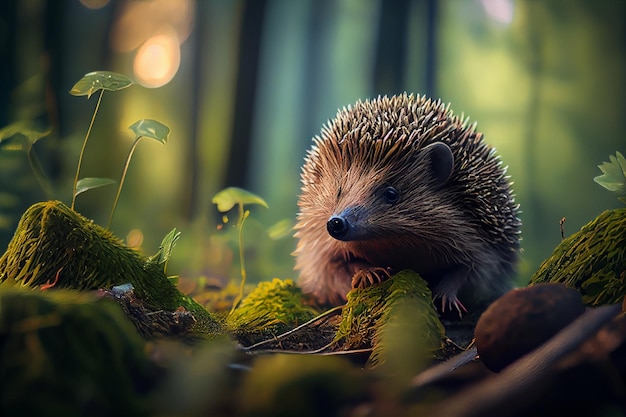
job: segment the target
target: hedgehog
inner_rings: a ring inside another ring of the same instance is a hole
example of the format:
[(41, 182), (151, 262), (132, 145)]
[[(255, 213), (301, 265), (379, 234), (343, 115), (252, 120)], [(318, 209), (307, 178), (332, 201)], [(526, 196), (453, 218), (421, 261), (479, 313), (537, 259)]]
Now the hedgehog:
[(339, 305), (345, 301), (347, 293), (353, 288), (362, 288), (382, 282), (396, 272), (407, 269), (417, 272), (428, 282), (434, 300), (442, 313), (456, 309), (460, 316), (468, 311), (466, 305), (492, 301), (513, 287), (515, 267), (520, 253), (520, 234), (519, 205), (515, 203), (509, 176), (494, 148), (488, 145), (469, 119), (457, 116), (442, 101), (406, 94), (361, 101), (339, 110), (335, 118), (324, 125), (306, 155), (301, 172), (301, 188), (295, 232), (295, 269), (299, 271), (299, 286), (320, 304)]

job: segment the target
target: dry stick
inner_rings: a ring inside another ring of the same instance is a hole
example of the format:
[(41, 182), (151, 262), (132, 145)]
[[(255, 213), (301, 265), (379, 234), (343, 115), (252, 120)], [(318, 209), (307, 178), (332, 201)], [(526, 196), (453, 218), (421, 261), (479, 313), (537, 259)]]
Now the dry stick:
[(566, 218), (564, 217), (560, 219), (559, 225), (560, 223), (561, 240), (563, 241), (565, 238), (564, 224), (566, 220)]
[(596, 308), (587, 312), (572, 322), (544, 344), (504, 369), (500, 374), (491, 377), (463, 391), (457, 395), (446, 400), (432, 415), (439, 415), (449, 417), (496, 415), (498, 410), (506, 404), (510, 407), (520, 401), (530, 402), (538, 384), (542, 379), (554, 373), (554, 363), (572, 352), (610, 320), (621, 311), (621, 304), (615, 304)]
[[(245, 351), (249, 351), (263, 345), (275, 342), (286, 337), (319, 320), (344, 307), (344, 305), (340, 305), (332, 308), (319, 315), (308, 321), (294, 328), (271, 339), (268, 339), (254, 344), (250, 346), (240, 348)], [(324, 347), (324, 348), (328, 347), (330, 344)]]
[[(332, 341), (317, 349), (308, 351), (289, 350), (275, 349), (270, 349), (259, 351), (250, 352), (252, 353), (261, 355), (268, 354), (273, 354), (278, 353), (285, 354), (300, 355), (321, 354), (326, 355), (337, 354), (337, 352), (331, 352), (321, 353), (327, 349), (335, 343), (335, 341)], [(342, 353), (345, 352), (346, 354), (351, 353), (360, 353), (361, 350), (355, 350), (351, 351), (341, 351)], [(371, 347), (367, 349), (362, 349), (362, 351), (371, 351)]]
[(433, 366), (420, 373), (412, 379), (408, 393), (412, 393), (446, 376), (461, 366), (476, 359), (478, 355), (476, 347), (473, 347), (453, 357), (442, 363)]
[(76, 192), (79, 175), (83, 157), (87, 142), (91, 131), (104, 93), (104, 88), (101, 91), (89, 125), (81, 150), (79, 157), (74, 183), (72, 197), (71, 209), (74, 210), (76, 196)]

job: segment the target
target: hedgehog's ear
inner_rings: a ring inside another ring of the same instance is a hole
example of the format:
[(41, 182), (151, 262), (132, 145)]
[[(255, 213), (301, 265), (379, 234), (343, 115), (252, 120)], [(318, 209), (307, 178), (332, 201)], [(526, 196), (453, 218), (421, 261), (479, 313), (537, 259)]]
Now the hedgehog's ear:
[(449, 146), (441, 142), (435, 142), (423, 148), (426, 153), (426, 157), (430, 164), (430, 169), (433, 181), (436, 186), (441, 186), (449, 179), (452, 173), (454, 165), (454, 157)]

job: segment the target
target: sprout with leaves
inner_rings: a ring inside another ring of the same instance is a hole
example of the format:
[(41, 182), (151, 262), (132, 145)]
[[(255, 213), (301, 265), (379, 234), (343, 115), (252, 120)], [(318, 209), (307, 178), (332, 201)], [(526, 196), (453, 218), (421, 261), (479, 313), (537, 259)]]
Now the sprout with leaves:
[[(79, 178), (83, 155), (105, 90), (116, 91), (126, 88), (133, 84), (132, 80), (121, 74), (105, 71), (95, 71), (87, 74), (72, 87), (70, 94), (77, 96), (86, 96), (90, 98), (93, 93), (100, 90), (99, 97), (80, 152), (74, 183), (72, 198), (71, 209), (74, 209), (76, 196), (87, 190), (113, 184), (114, 180), (107, 178)], [(110, 215), (107, 228), (110, 228), (112, 220), (121, 192), (130, 161), (137, 145), (142, 138), (151, 138), (166, 144), (170, 131), (169, 127), (155, 120), (149, 119), (143, 119), (136, 122), (129, 127), (135, 134), (135, 139), (129, 151), (120, 180), (117, 192)]]
[(165, 273), (167, 269), (167, 264), (171, 256), (172, 251), (178, 240), (182, 232), (178, 232), (176, 228), (174, 228), (164, 237), (160, 245), (157, 253), (149, 258), (147, 262), (152, 263), (159, 265), (163, 264), (163, 269)]
[(107, 228), (110, 228), (112, 220), (119, 198), (128, 168), (135, 149), (139, 142), (143, 138), (150, 138), (158, 141), (164, 144), (166, 143), (170, 132), (170, 129), (165, 125), (155, 120), (149, 119), (143, 119), (136, 122), (129, 127), (135, 134), (135, 139), (131, 147), (127, 156), (117, 192), (109, 219)]
[(608, 190), (616, 193), (622, 202), (626, 203), (626, 158), (618, 151), (615, 156), (611, 155), (609, 157), (609, 162), (604, 162), (598, 166), (603, 173), (603, 175), (595, 177), (594, 181)]
[(79, 183), (79, 175), (85, 149), (105, 90), (114, 91), (120, 90), (128, 87), (133, 84), (132, 80), (121, 74), (105, 71), (97, 71), (86, 74), (70, 89), (70, 94), (77, 96), (85, 96), (89, 99), (93, 93), (100, 90), (100, 92), (80, 153), (76, 171), (72, 196), (71, 209), (74, 209), (76, 196), (86, 190), (99, 187), (113, 183), (111, 179), (86, 178)]
[(32, 170), (37, 180), (44, 191), (50, 198), (52, 191), (49, 180), (42, 167), (42, 166), (33, 149), (34, 144), (40, 139), (49, 135), (52, 130), (41, 131), (34, 128), (27, 123), (23, 122), (17, 122), (0, 129), (0, 150), (19, 151), (25, 152)]
[(229, 187), (217, 193), (213, 198), (212, 202), (217, 205), (217, 208), (220, 212), (225, 213), (231, 210), (236, 204), (238, 207), (238, 219), (237, 224), (238, 238), (238, 242), (240, 258), (241, 278), (240, 291), (231, 308), (231, 314), (237, 306), (243, 297), (244, 288), (246, 280), (246, 272), (244, 262), (243, 235), (243, 224), (250, 214), (249, 210), (244, 210), (244, 205), (249, 204), (256, 204), (268, 208), (267, 203), (260, 197), (250, 192), (240, 188), (234, 187)]

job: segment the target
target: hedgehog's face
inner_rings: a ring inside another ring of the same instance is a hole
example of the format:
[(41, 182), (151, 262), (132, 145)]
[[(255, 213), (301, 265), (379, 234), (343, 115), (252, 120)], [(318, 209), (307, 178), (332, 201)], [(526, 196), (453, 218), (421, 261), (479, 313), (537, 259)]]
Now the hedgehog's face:
[(338, 193), (337, 204), (326, 225), (328, 233), (334, 238), (343, 241), (356, 241), (398, 236), (405, 234), (419, 234), (419, 224), (427, 224), (428, 207), (424, 207), (424, 201), (436, 201), (440, 190), (451, 176), (454, 165), (453, 155), (449, 147), (441, 142), (436, 142), (422, 149), (415, 155), (389, 162), (390, 166), (377, 167), (375, 171), (368, 173), (368, 167), (355, 167), (353, 174), (343, 177), (344, 187), (347, 192), (343, 197)]
[(436, 142), (418, 150), (407, 148), (390, 158), (385, 158), (381, 149), (371, 155), (357, 154), (353, 150), (337, 145), (330, 154), (338, 157), (325, 160), (315, 160), (315, 153), (309, 163), (310, 172), (305, 171), (304, 195), (309, 196), (308, 205), (301, 203), (302, 217), (310, 216), (311, 221), (317, 223), (318, 230), (323, 227), (332, 238), (345, 242), (360, 242), (390, 238), (398, 239), (405, 235), (420, 235), (420, 224), (427, 228), (432, 219), (429, 211), (440, 213), (442, 204), (437, 203), (439, 197), (447, 194), (439, 192), (445, 186), (453, 171), (454, 161), (450, 148), (442, 142)]

